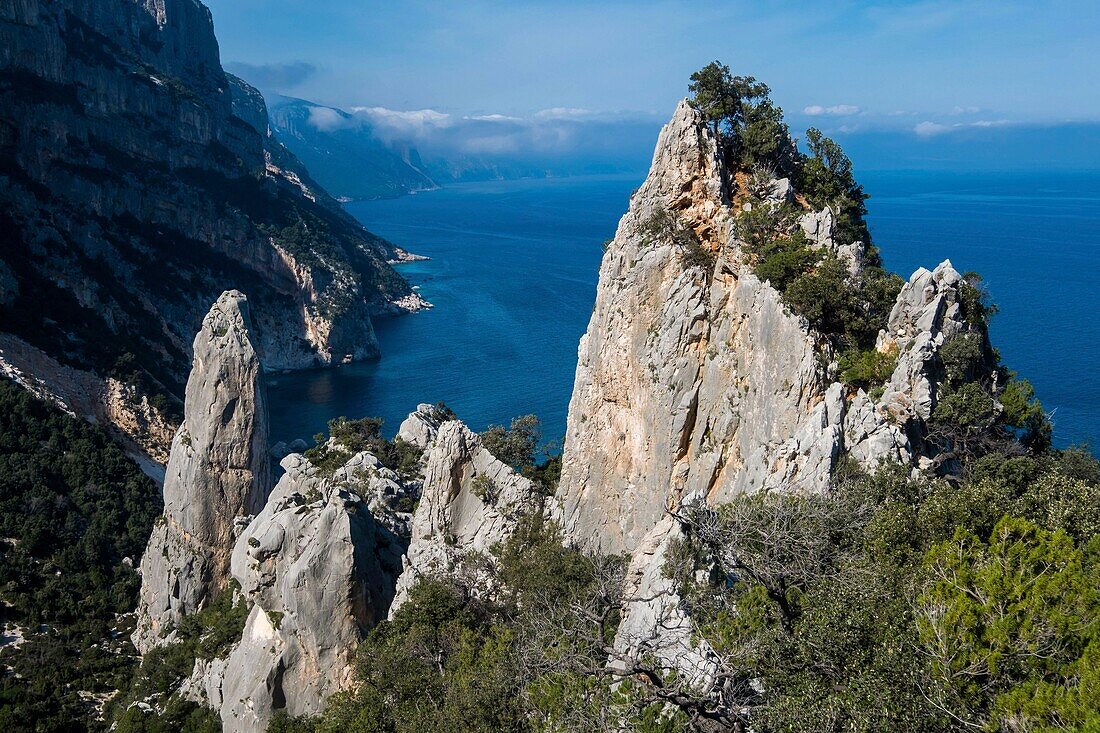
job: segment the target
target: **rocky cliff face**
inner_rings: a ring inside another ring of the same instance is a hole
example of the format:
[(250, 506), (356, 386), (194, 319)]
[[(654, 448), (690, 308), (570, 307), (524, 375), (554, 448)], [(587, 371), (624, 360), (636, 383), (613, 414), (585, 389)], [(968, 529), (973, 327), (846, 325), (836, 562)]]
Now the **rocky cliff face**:
[(365, 121), (341, 110), (298, 99), (279, 97), (271, 102), (270, 123), (277, 137), (303, 161), (333, 195), (353, 200), (391, 198), (414, 192), (432, 190), (439, 187), (424, 171), (415, 148), (402, 155), (376, 137)]
[[(934, 355), (945, 339), (965, 327), (958, 307), (961, 276), (946, 262), (933, 273), (919, 271), (904, 289), (877, 347), (884, 352), (897, 350), (900, 362), (880, 400), (839, 383), (829, 342), (783, 304), (778, 291), (753, 273), (729, 224), (738, 208), (730, 201), (714, 137), (697, 112), (684, 101), (659, 138), (650, 175), (634, 196), (601, 265), (595, 312), (581, 342), (575, 386), (570, 408), (560, 492), (564, 523), (572, 536), (611, 551), (634, 551), (667, 512), (689, 498), (718, 503), (742, 493), (766, 490), (822, 490), (839, 458), (846, 452), (869, 466), (886, 459), (915, 460), (917, 448), (910, 439), (914, 421), (929, 417), (934, 391)], [(663, 212), (673, 212), (716, 257), (712, 268), (689, 263), (681, 246), (650, 234), (649, 220)], [(862, 243), (839, 248), (833, 239), (831, 211), (807, 212), (800, 222), (814, 246), (836, 249), (857, 272), (862, 262)], [(771, 197), (793, 199), (795, 194), (786, 179), (773, 182)]]
[(69, 414), (108, 427), (127, 453), (156, 481), (163, 484), (164, 472), (176, 426), (135, 387), (112, 377), (103, 379), (92, 373), (64, 365), (41, 350), (10, 334), (0, 333), (0, 373), (42, 399), (57, 405)]
[[(660, 135), (649, 177), (633, 197), (601, 264), (595, 311), (581, 345), (570, 411), (557, 509), (569, 536), (590, 546), (631, 555), (629, 582), (633, 602), (619, 629), (618, 646), (652, 654), (691, 676), (707, 674), (706, 653), (694, 647), (689, 624), (661, 569), (666, 549), (682, 530), (671, 515), (687, 502), (721, 503), (747, 491), (824, 491), (839, 460), (846, 455), (870, 467), (887, 460), (928, 465), (921, 430), (935, 403), (938, 350), (951, 335), (971, 329), (959, 313), (961, 278), (949, 263), (917, 272), (904, 288), (876, 347), (883, 353), (897, 353), (898, 363), (881, 397), (839, 383), (831, 344), (785, 306), (778, 291), (753, 273), (730, 224), (742, 205), (730, 200), (731, 183), (723, 171), (715, 139), (699, 114), (684, 101)], [(864, 243), (839, 246), (833, 236), (833, 216), (827, 211), (806, 211), (799, 222), (812, 247), (837, 250), (855, 275), (863, 265)], [(652, 220), (667, 213), (682, 222), (713, 257), (713, 266), (691, 259), (673, 237), (654, 236)], [(771, 182), (768, 198), (796, 202), (798, 194), (785, 179)]]
[[(537, 487), (494, 456), (483, 446), (480, 437), (459, 421), (453, 420), (442, 424), (428, 445), (422, 494), (413, 519), (411, 539), (391, 614), (404, 602), (409, 591), (421, 577), (445, 574), (456, 567), (459, 561), (469, 552), (487, 553), (493, 545), (511, 536), (521, 514), (539, 509), (539, 493)], [(420, 412), (412, 414), (401, 429), (419, 421)]]
[(181, 396), (191, 339), (209, 303), (222, 291), (235, 286), (250, 293), (257, 349), (266, 367), (293, 368), (371, 356), (377, 352), (369, 315), (422, 304), (386, 262), (396, 255), (391, 245), (365, 231), (311, 180), (294, 157), (270, 136), (263, 99), (254, 90), (222, 70), (209, 12), (198, 0), (118, 0), (111, 2), (22, 0), (0, 3), (0, 228), (6, 241), (0, 256), (0, 310), (6, 329), (66, 365), (127, 382), (162, 401)]
[(261, 510), (271, 484), (271, 469), (267, 443), (267, 418), (263, 374), (251, 337), (252, 326), (247, 298), (235, 291), (226, 291), (211, 308), (193, 344), (194, 364), (186, 391), (185, 418), (174, 439), (165, 477), (163, 520), (156, 524), (141, 563), (142, 585), (138, 624), (133, 643), (143, 653), (170, 638), (171, 631), (182, 616), (198, 611), (226, 588), (230, 569), (230, 555), (240, 523)]

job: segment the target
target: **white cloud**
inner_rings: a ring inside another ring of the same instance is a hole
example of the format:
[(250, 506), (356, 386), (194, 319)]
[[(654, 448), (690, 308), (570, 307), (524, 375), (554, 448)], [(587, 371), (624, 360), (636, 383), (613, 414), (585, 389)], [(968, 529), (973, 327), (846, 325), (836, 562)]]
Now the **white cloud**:
[(949, 126), (929, 121), (923, 121), (915, 126), (913, 130), (919, 137), (931, 137), (948, 131), (952, 128)]
[(535, 113), (533, 117), (540, 120), (551, 119), (573, 119), (592, 116), (594, 113), (589, 110), (581, 108), (576, 108), (554, 107), (556, 108), (545, 109)]
[(310, 125), (319, 130), (325, 132), (329, 132), (353, 126), (355, 122), (347, 116), (334, 109), (325, 107), (310, 107), (308, 121)]
[(477, 121), (496, 122), (520, 122), (523, 120), (517, 117), (499, 114), (490, 114), (486, 115), (475, 115), (466, 117), (465, 119)]
[(390, 109), (383, 107), (353, 107), (352, 111), (357, 118), (371, 126), (377, 136), (387, 142), (403, 141), (416, 143), (432, 137), (440, 131), (453, 127), (458, 121), (450, 114), (431, 109), (409, 110), (403, 111)]
[(476, 114), (452, 114), (434, 109), (401, 110), (365, 105), (338, 110), (322, 107), (310, 107), (309, 123), (320, 132), (357, 130), (381, 143), (402, 151), (415, 148), (425, 160), (453, 160), (468, 159), (538, 161), (538, 167), (558, 157), (620, 162), (627, 159), (634, 166), (646, 159), (644, 151), (652, 146), (652, 141), (663, 120), (638, 113), (601, 112), (565, 107), (545, 109), (533, 114), (517, 116), (489, 111)]
[(861, 108), (855, 105), (841, 104), (831, 106), (813, 105), (805, 107), (803, 111), (805, 115), (814, 116), (848, 116), (858, 114)]
[(961, 107), (963, 106), (956, 106), (951, 110), (950, 114), (954, 116), (976, 114), (981, 111), (979, 107), (973, 106)]
[(362, 115), (381, 123), (418, 127), (435, 126), (433, 127), (444, 126), (451, 122), (451, 115), (431, 109), (411, 110), (404, 111), (394, 110), (383, 107), (355, 107), (351, 110), (358, 115)]
[(949, 125), (928, 121), (921, 122), (912, 129), (918, 136), (927, 138), (950, 132), (976, 128), (992, 128), (1006, 126), (1012, 124), (1011, 120), (1003, 119), (996, 120), (981, 120), (963, 123), (956, 123)]

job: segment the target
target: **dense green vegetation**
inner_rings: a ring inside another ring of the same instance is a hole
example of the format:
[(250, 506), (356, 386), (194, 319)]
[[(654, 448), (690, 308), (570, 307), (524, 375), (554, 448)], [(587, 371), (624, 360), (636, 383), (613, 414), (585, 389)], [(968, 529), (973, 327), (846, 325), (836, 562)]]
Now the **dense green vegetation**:
[(360, 649), (356, 685), (315, 720), (277, 719), (269, 730), (285, 732), (399, 733), (431, 730), (508, 731), (663, 731), (753, 730), (918, 733), (948, 731), (1092, 731), (1100, 721), (1095, 667), (1100, 641), (1100, 463), (1083, 450), (976, 460), (962, 483), (920, 478), (889, 467), (871, 476), (848, 468), (825, 495), (762, 494), (713, 509), (692, 505), (680, 517), (689, 533), (671, 552), (665, 572), (678, 583), (698, 639), (712, 647), (723, 684), (711, 689), (693, 688), (652, 658), (619, 653), (610, 647), (623, 609), (623, 561), (565, 545), (557, 528), (536, 516), (526, 518), (514, 538), (449, 575), (421, 581), (392, 621), (378, 626)]
[[(715, 61), (691, 76), (692, 105), (706, 116), (718, 138), (728, 173), (727, 187), (740, 208), (734, 228), (757, 275), (781, 292), (785, 304), (843, 350), (850, 351), (848, 361), (868, 363), (871, 357), (860, 355), (871, 350), (903, 283), (900, 278), (885, 271), (865, 224), (867, 194), (854, 178), (852, 164), (839, 145), (812, 128), (806, 132), (808, 152), (801, 152), (792, 140), (781, 109), (771, 102), (769, 88), (752, 77), (733, 76), (727, 67)], [(836, 253), (815, 248), (797, 222), (806, 212), (827, 209), (833, 213), (835, 243), (841, 248), (857, 243), (862, 254), (858, 273), (849, 272), (849, 263)], [(777, 202), (766, 198), (771, 182), (777, 175), (791, 179), (798, 197), (790, 201)], [(864, 382), (868, 371), (864, 370), (855, 377)]]
[(3, 379), (0, 386), (0, 621), (20, 626), (27, 641), (19, 647), (0, 647), (0, 725), (9, 731), (77, 731), (102, 729), (91, 702), (81, 698), (81, 691), (106, 698), (126, 684), (137, 663), (129, 638), (131, 622), (123, 616), (136, 608), (139, 579), (134, 568), (161, 507), (160, 489), (114, 444), (104, 430), (67, 415)]
[[(901, 470), (846, 477), (827, 496), (757, 495), (714, 510), (694, 507), (684, 517), (694, 531), (669, 567), (680, 579), (703, 638), (710, 642), (728, 670), (763, 683), (757, 688), (741, 684), (726, 704), (750, 708), (754, 730), (891, 731), (1092, 731), (1100, 722), (1100, 692), (1091, 676), (1100, 638), (1100, 534), (1100, 463), (1081, 450), (1032, 457), (988, 458), (976, 463), (963, 483), (908, 478)], [(713, 558), (722, 584), (697, 583), (693, 574), (701, 557)]]
[[(181, 730), (186, 733), (216, 733), (221, 730), (221, 721), (217, 713), (182, 698), (177, 694), (181, 683), (191, 675), (197, 659), (208, 660), (225, 656), (240, 638), (245, 626), (249, 608), (243, 599), (233, 605), (234, 587), (230, 587), (199, 613), (184, 618), (175, 632), (175, 642), (151, 651), (143, 657), (140, 667), (130, 679), (112, 708), (113, 716), (117, 724), (116, 733), (158, 733)], [(148, 704), (147, 708), (135, 705), (139, 701)]]

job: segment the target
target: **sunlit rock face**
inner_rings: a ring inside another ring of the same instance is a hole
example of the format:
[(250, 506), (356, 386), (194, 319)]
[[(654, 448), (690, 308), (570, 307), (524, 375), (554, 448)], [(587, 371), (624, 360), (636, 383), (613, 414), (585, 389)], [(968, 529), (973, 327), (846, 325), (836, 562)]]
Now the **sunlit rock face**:
[(520, 518), (526, 513), (540, 510), (540, 492), (536, 486), (497, 458), (483, 445), (480, 437), (460, 421), (452, 420), (441, 425), (427, 448), (422, 494), (413, 519), (411, 538), (404, 569), (398, 584), (398, 592), (391, 614), (407, 599), (408, 593), (420, 578), (444, 574), (453, 569), (471, 552), (488, 553), (494, 544), (505, 541), (513, 534)]
[[(751, 272), (730, 232), (732, 216), (715, 139), (699, 114), (684, 102), (660, 135), (649, 178), (635, 194), (602, 263), (595, 311), (581, 344), (575, 386), (570, 408), (560, 495), (565, 525), (572, 535), (611, 551), (632, 551), (667, 512), (689, 495), (720, 501), (744, 492), (796, 485), (819, 490), (827, 480), (842, 443), (843, 398), (832, 386), (821, 358), (822, 340), (784, 307), (778, 292)], [(717, 257), (713, 270), (687, 265), (681, 246), (649, 235), (646, 223), (663, 211), (677, 215)]]
[(224, 731), (247, 733), (264, 730), (277, 709), (294, 716), (318, 714), (329, 696), (351, 686), (355, 650), (366, 632), (384, 618), (394, 597), (405, 542), (374, 519), (364, 497), (380, 477), (372, 472), (376, 462), (369, 453), (356, 455), (330, 476), (312, 465), (304, 456), (293, 454), (283, 460), (284, 474), (264, 508), (242, 533), (232, 553), (232, 572), (243, 600), (252, 606), (241, 640), (226, 658), (209, 665), (198, 665), (191, 681), (200, 699), (221, 712)]
[(172, 639), (172, 631), (183, 616), (198, 611), (226, 588), (230, 573), (230, 559), (238, 525), (263, 507), (272, 479), (267, 440), (267, 412), (263, 372), (253, 342), (249, 303), (238, 291), (226, 291), (208, 313), (193, 343), (194, 363), (187, 385), (184, 420), (173, 441), (164, 483), (165, 512), (155, 526), (141, 564), (142, 583), (139, 619), (133, 642), (143, 652)]
[[(701, 115), (685, 101), (660, 133), (648, 179), (634, 194), (602, 261), (594, 313), (580, 345), (555, 513), (570, 539), (603, 551), (631, 554), (629, 589), (640, 601), (631, 605), (620, 627), (618, 645), (655, 654), (692, 677), (707, 673), (706, 654), (694, 647), (689, 626), (661, 570), (667, 548), (682, 530), (671, 517), (688, 500), (720, 504), (741, 494), (763, 491), (823, 491), (840, 459), (846, 454), (869, 468), (887, 460), (915, 464), (920, 458), (922, 425), (934, 405), (938, 350), (946, 339), (966, 328), (959, 311), (961, 279), (949, 263), (917, 272), (903, 290), (876, 348), (898, 354), (898, 365), (880, 399), (839, 383), (830, 342), (785, 306), (777, 290), (757, 277), (746, 261), (731, 223), (745, 202), (732, 199), (716, 141)], [(837, 244), (832, 211), (806, 211), (798, 221), (812, 247), (833, 249), (856, 277), (863, 265), (866, 243)], [(674, 237), (654, 233), (661, 216), (675, 218), (711, 254), (710, 262), (693, 256)], [(764, 197), (790, 202), (799, 200), (789, 180), (773, 180)]]

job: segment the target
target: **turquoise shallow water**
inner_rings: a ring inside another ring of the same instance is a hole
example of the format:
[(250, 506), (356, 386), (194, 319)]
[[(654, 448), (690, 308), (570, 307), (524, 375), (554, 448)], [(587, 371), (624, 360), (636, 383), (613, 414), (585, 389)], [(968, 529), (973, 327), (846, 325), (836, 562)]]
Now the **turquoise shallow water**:
[[(436, 309), (419, 314), (375, 321), (383, 356), (379, 361), (275, 377), (271, 392), (272, 440), (308, 438), (335, 416), (382, 416), (390, 433), (418, 402), (445, 401), (476, 430), (532, 411), (543, 419), (545, 439), (562, 438), (580, 338), (590, 317), (603, 241), (610, 238), (640, 178), (617, 176), (468, 184), (395, 200), (350, 204), (348, 210), (374, 232), (433, 260), (399, 267)], [(992, 323), (993, 337), (1007, 364), (1031, 379), (1048, 409), (1053, 410), (1059, 445), (1100, 437), (1100, 382), (1095, 379), (1100, 353), (1100, 174), (1043, 176), (1015, 174), (973, 176), (892, 172), (865, 174), (872, 231), (889, 267), (905, 275), (949, 257), (958, 269), (982, 271), (1001, 310)]]

